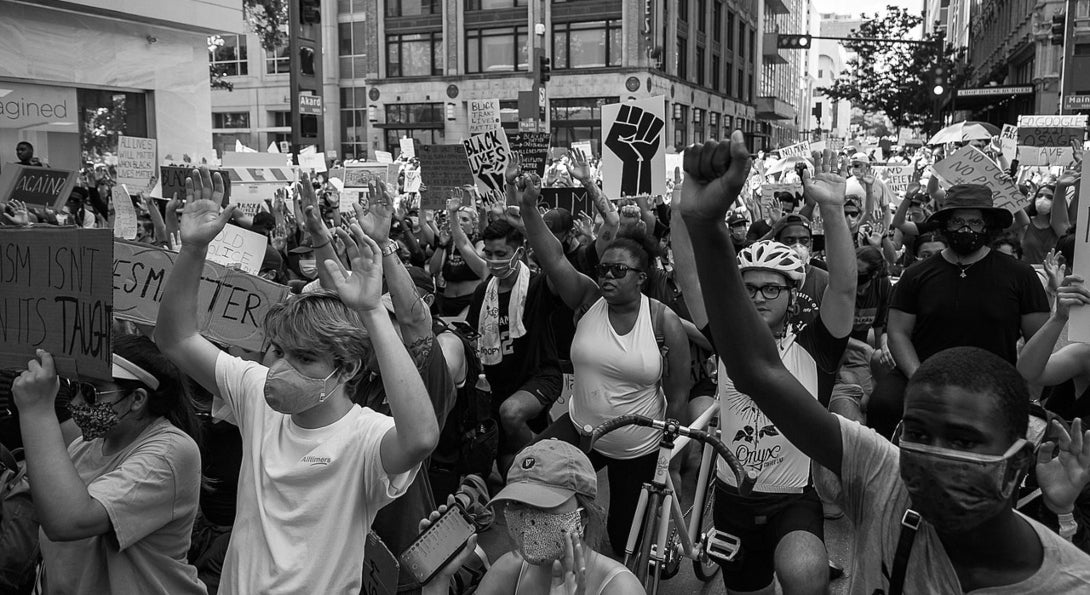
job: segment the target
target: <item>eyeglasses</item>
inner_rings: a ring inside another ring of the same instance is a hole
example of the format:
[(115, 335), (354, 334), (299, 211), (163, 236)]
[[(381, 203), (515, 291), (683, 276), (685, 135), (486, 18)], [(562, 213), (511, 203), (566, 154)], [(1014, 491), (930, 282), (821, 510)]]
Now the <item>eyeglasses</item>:
[(968, 227), (970, 230), (978, 232), (982, 231), (986, 224), (984, 220), (980, 219), (965, 219), (961, 217), (952, 217), (947, 222), (947, 230), (958, 230), (964, 227)]
[(861, 215), (860, 211), (844, 211), (844, 213), (845, 217), (850, 218), (857, 218)]
[(798, 244), (804, 246), (811, 246), (811, 237), (785, 237), (780, 239), (780, 243), (781, 243), (787, 246), (792, 246)]
[(602, 263), (597, 265), (595, 269), (598, 277), (602, 278), (607, 277), (617, 279), (623, 278), (631, 271), (642, 272), (641, 270), (621, 263)]
[(746, 288), (751, 299), (756, 298), (758, 291), (767, 300), (773, 300), (778, 298), (784, 291), (788, 291), (792, 288), (788, 286), (780, 285), (771, 285), (757, 286), (746, 284)]
[(105, 391), (100, 391), (91, 383), (84, 381), (77, 381), (62, 377), (60, 380), (62, 387), (71, 395), (79, 394), (88, 405), (97, 405), (101, 396), (105, 395), (125, 392), (124, 389)]

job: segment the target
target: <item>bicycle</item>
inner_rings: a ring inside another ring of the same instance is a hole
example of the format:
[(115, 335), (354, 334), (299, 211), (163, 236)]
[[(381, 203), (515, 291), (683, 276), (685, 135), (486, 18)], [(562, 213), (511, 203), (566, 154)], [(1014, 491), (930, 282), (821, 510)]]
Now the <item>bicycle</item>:
[[(717, 561), (732, 561), (739, 551), (740, 543), (736, 537), (714, 529), (711, 516), (713, 460), (716, 452), (726, 461), (735, 474), (740, 494), (749, 494), (757, 477), (748, 472), (717, 437), (716, 423), (717, 405), (713, 405), (690, 426), (684, 426), (675, 420), (656, 420), (640, 415), (625, 415), (606, 421), (592, 430), (589, 426), (583, 429), (589, 436), (589, 448), (601, 437), (615, 430), (631, 425), (649, 427), (662, 431), (655, 473), (651, 481), (643, 484), (625, 550), (624, 563), (634, 573), (649, 595), (657, 595), (660, 581), (676, 575), (683, 557), (692, 559), (695, 573), (704, 583), (710, 581), (720, 569)], [(686, 522), (669, 475), (670, 460), (691, 439), (704, 445), (693, 504)], [(710, 431), (701, 430), (706, 425)], [(687, 527), (682, 532), (678, 527)]]

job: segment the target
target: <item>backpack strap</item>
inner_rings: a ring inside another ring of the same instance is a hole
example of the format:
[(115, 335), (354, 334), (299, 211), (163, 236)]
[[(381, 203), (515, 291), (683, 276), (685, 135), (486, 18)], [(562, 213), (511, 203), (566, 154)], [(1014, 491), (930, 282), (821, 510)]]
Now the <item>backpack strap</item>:
[(914, 539), (918, 531), (921, 520), (921, 516), (915, 511), (911, 509), (906, 509), (901, 522), (901, 529), (893, 563), (889, 587), (889, 595), (902, 595), (909, 560)]
[(649, 302), (652, 326), (655, 338), (662, 360), (662, 376), (666, 376), (669, 372), (668, 367), (668, 358), (669, 348), (666, 343), (663, 318), (667, 308), (663, 303), (651, 298), (647, 298)]

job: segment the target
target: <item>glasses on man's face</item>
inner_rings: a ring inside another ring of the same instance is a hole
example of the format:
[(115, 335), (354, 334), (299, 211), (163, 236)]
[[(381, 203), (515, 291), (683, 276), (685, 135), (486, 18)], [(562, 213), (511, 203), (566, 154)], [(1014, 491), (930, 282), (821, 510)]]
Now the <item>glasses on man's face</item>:
[(804, 246), (811, 246), (811, 237), (784, 237), (779, 241), (783, 244), (787, 246), (792, 246), (797, 244)]
[(116, 390), (104, 391), (99, 390), (96, 386), (88, 382), (84, 381), (73, 380), (61, 377), (60, 380), (62, 387), (72, 396), (79, 394), (87, 405), (95, 405), (99, 403), (102, 396), (105, 395), (121, 393), (126, 391), (120, 389)]
[(947, 229), (952, 231), (961, 229), (967, 227), (972, 231), (979, 232), (983, 230), (985, 226), (985, 221), (981, 219), (967, 219), (960, 217), (951, 217), (947, 222)]
[(601, 263), (596, 266), (596, 272), (599, 278), (610, 278), (619, 279), (625, 277), (631, 271), (641, 272), (639, 269), (620, 263)]
[(746, 284), (746, 288), (751, 299), (755, 299), (759, 291), (765, 300), (775, 300), (785, 291), (789, 291), (790, 287), (782, 285), (771, 285), (757, 286)]

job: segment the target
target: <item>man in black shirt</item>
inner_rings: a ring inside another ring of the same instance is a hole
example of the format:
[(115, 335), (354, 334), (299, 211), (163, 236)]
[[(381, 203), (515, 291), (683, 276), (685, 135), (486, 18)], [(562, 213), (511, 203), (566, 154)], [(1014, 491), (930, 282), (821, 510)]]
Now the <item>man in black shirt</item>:
[(973, 346), (987, 350), (1014, 364), (1017, 358), (1016, 344), (1021, 336), (1027, 340), (1043, 325), (1050, 311), (1046, 295), (1032, 267), (992, 251), (988, 246), (990, 238), (1012, 224), (1012, 213), (992, 206), (992, 192), (986, 185), (955, 185), (948, 190), (944, 207), (930, 216), (927, 222), (940, 224), (949, 245), (942, 252), (907, 269), (893, 292), (887, 329), (889, 346), (899, 369), (882, 380), (872, 396), (868, 412), (868, 425), (890, 437), (902, 413), (904, 387), (923, 361), (944, 349), (960, 346)]
[(548, 409), (559, 396), (562, 382), (551, 316), (558, 307), (564, 307), (548, 288), (546, 275), (532, 273), (521, 260), (525, 253), (523, 233), (505, 220), (496, 220), (483, 231), (484, 255), (491, 277), (478, 286), (472, 297), (466, 322), (479, 331), (478, 344), (485, 375), (491, 387), (493, 414), (499, 419), (501, 429), (498, 460), (499, 469), (504, 473), (516, 454), (533, 439), (533, 431), (542, 431), (548, 423)]

